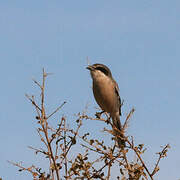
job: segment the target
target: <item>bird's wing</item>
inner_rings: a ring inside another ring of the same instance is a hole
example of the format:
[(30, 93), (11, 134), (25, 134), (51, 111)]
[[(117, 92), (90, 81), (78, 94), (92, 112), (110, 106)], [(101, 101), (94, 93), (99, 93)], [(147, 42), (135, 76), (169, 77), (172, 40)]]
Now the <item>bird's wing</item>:
[(119, 93), (119, 88), (117, 83), (115, 81), (116, 86), (115, 84), (115, 92), (117, 96), (118, 100), (119, 108), (119, 114), (121, 117), (121, 99)]

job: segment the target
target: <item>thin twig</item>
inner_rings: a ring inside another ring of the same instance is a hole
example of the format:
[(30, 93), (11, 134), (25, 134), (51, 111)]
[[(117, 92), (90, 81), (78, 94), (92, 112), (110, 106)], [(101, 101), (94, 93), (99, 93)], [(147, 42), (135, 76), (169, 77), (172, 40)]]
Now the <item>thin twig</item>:
[[(81, 119), (80, 122), (75, 132), (74, 131), (74, 135), (73, 139), (76, 139), (76, 137), (78, 134), (78, 132), (80, 128), (82, 125)], [(64, 155), (64, 159), (66, 157), (73, 144), (72, 140), (67, 150), (66, 149), (66, 153)], [(63, 158), (62, 161), (64, 160)]]
[(64, 101), (54, 112), (50, 114), (47, 118), (48, 119), (58, 111), (64, 106), (65, 103), (66, 105), (66, 101)]
[(130, 118), (134, 112), (135, 110), (133, 107), (132, 109), (127, 116), (123, 126), (123, 130), (127, 129)]
[(31, 79), (33, 80), (35, 84), (37, 84), (40, 88), (42, 91), (42, 87), (35, 79)]
[(31, 102), (40, 112), (42, 112), (41, 108), (36, 104), (34, 100), (30, 98), (26, 93), (25, 95)]
[[(64, 131), (64, 147), (65, 153), (67, 150), (66, 137), (66, 131)], [(65, 174), (67, 178), (67, 170), (68, 172), (67, 167), (67, 158), (66, 154), (64, 158), (65, 160)], [(64, 119), (64, 129), (66, 129), (66, 119)]]
[(155, 165), (154, 169), (151, 174), (151, 176), (155, 176), (153, 175), (159, 170), (158, 166), (162, 157), (164, 157), (164, 154), (166, 150), (170, 147), (168, 143), (163, 149), (162, 151), (158, 153), (159, 155), (159, 157), (156, 164)]
[(134, 148), (128, 139), (126, 140), (132, 149), (135, 153), (142, 164), (142, 165), (145, 169), (151, 179), (152, 180), (153, 180), (153, 178), (151, 174), (146, 166), (139, 153), (136, 149), (137, 148)]
[(38, 128), (37, 131), (41, 139), (41, 140), (46, 146), (48, 149), (48, 145), (42, 136)]
[(46, 151), (35, 148), (31, 146), (29, 146), (27, 147), (35, 151), (36, 154), (40, 152), (41, 153), (47, 155), (49, 154), (46, 152)]
[(32, 165), (31, 167), (26, 168), (21, 165), (17, 163), (15, 163), (11, 161), (6, 161), (9, 163), (22, 169), (23, 170), (30, 172), (34, 177), (34, 173), (36, 173), (31, 169), (36, 168)]

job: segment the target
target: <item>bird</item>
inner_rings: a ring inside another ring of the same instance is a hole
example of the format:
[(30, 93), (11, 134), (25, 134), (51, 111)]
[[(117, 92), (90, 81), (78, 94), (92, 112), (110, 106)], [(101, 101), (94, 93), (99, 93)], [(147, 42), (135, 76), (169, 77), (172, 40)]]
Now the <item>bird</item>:
[[(121, 99), (119, 93), (119, 89), (118, 85), (114, 79), (110, 70), (106, 65), (97, 63), (97, 64), (90, 65), (86, 67), (90, 72), (91, 77), (93, 82), (93, 87), (92, 87), (95, 100), (102, 110), (110, 114), (110, 116), (112, 119), (113, 126), (116, 128), (113, 128), (116, 135), (116, 136), (120, 135), (119, 136), (123, 137), (123, 129), (120, 121), (121, 111)], [(125, 143), (126, 142), (122, 139), (124, 138), (116, 138), (118, 144), (120, 148), (124, 147)], [(114, 130), (117, 128), (119, 130)]]

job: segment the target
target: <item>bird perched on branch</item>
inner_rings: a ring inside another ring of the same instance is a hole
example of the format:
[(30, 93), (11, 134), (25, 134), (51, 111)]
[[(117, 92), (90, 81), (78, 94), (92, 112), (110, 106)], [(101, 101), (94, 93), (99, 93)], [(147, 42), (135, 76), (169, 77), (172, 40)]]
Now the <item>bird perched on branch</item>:
[[(123, 129), (120, 121), (121, 109), (121, 100), (119, 94), (119, 90), (118, 85), (114, 79), (113, 78), (110, 69), (106, 66), (102, 64), (92, 64), (94, 65), (90, 65), (86, 68), (91, 71), (90, 72), (93, 82), (93, 92), (95, 100), (102, 110), (110, 114), (111, 119), (112, 117), (113, 126), (116, 128), (113, 128), (116, 135), (116, 136), (120, 136), (123, 137)], [(116, 137), (119, 147), (124, 147), (125, 143), (123, 139), (119, 138)], [(116, 129), (117, 127), (117, 131)]]

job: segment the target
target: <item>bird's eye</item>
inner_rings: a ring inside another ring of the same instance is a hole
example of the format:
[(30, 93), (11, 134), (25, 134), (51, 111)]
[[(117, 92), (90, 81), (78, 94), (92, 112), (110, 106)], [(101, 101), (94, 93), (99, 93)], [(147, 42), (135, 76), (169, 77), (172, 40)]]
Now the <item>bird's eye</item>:
[(102, 72), (106, 75), (110, 74), (109, 73), (105, 68), (101, 67), (97, 67), (96, 69), (101, 71)]

